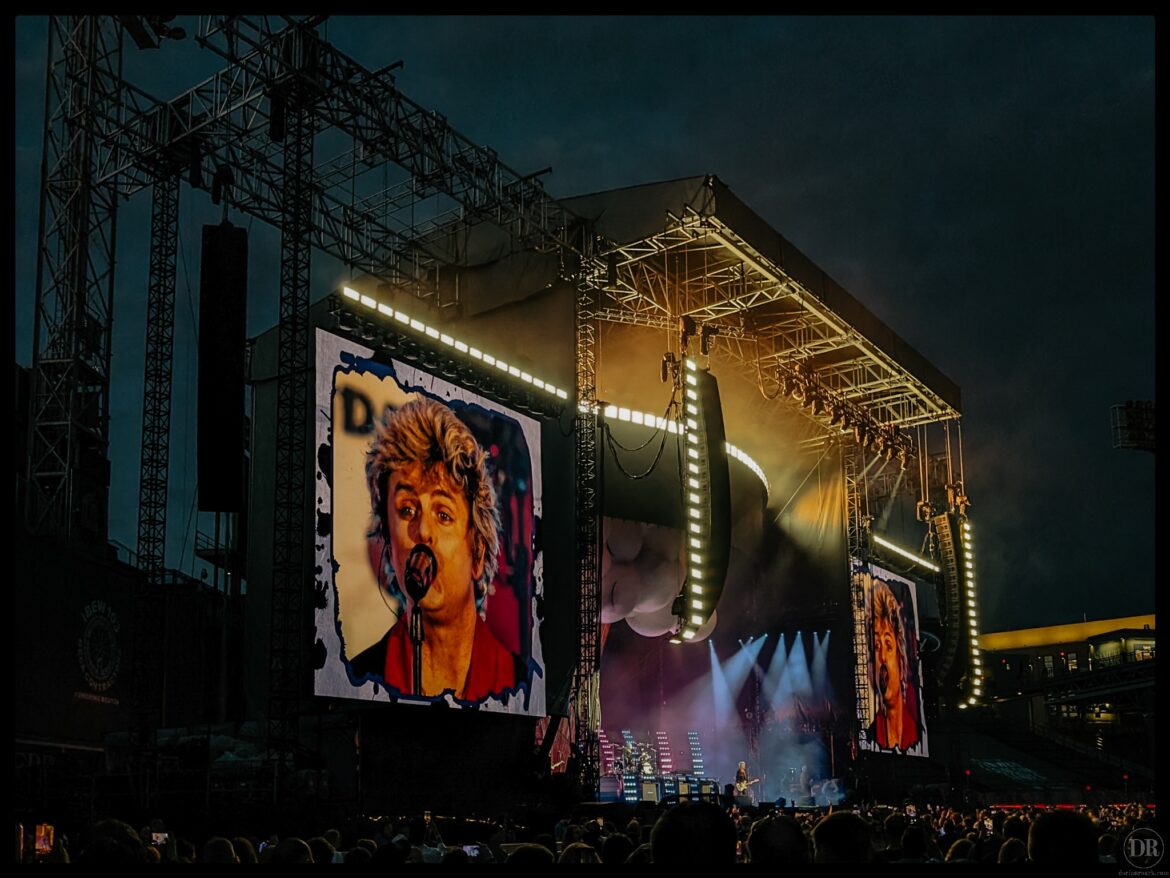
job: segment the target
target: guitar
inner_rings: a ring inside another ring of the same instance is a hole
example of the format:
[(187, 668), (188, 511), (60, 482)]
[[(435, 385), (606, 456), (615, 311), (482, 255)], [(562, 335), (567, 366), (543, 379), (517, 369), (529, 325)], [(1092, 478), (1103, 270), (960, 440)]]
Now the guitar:
[(760, 782), (760, 778), (756, 778), (751, 780), (737, 781), (735, 784), (735, 789), (737, 794), (742, 794), (746, 793), (750, 786)]

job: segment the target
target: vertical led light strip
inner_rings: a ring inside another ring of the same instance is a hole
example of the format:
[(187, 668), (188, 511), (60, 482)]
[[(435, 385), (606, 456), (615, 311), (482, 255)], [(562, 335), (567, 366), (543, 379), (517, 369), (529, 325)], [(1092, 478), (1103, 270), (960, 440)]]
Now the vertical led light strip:
[(705, 610), (703, 572), (706, 550), (710, 536), (710, 512), (707, 450), (699, 427), (699, 407), (697, 363), (688, 356), (685, 360), (684, 385), (685, 466), (683, 491), (686, 527), (684, 531), (687, 575), (687, 589), (679, 634), (683, 640), (692, 640), (709, 615)]
[(959, 520), (960, 526), (961, 563), (966, 585), (967, 611), (969, 630), (971, 672), (970, 677), (973, 682), (967, 701), (967, 705), (975, 705), (982, 697), (983, 672), (981, 655), (979, 647), (978, 610), (976, 599), (975, 560), (971, 522), (963, 515)]

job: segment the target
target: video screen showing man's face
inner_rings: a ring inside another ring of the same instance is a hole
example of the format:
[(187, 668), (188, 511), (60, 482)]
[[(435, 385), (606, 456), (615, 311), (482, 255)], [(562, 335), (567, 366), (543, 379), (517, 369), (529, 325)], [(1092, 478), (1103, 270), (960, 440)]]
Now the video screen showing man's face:
[(921, 672), (917, 646), (918, 619), (914, 583), (874, 565), (864, 565), (854, 559), (854, 586), (860, 588), (864, 596), (865, 625), (868, 636), (868, 653), (857, 657), (860, 666), (866, 667), (870, 690), (868, 710), (864, 701), (859, 701), (858, 718), (862, 726), (858, 741), (860, 749), (915, 755), (926, 755), (926, 733), (922, 709)]
[(544, 564), (535, 542), (541, 512), (540, 423), (411, 365), (372, 358), (372, 351), (318, 330), (318, 570), (330, 576), (319, 596), (316, 631), (325, 656), (315, 675), (315, 694), (378, 700), (439, 701), (515, 713), (544, 712), (543, 663), (536, 606)]

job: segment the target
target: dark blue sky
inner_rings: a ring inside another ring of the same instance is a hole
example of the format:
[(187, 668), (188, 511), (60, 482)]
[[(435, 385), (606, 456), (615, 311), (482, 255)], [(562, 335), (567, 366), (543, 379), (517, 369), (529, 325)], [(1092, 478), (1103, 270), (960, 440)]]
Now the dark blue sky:
[[(558, 196), (711, 172), (962, 387), (967, 485), (979, 540), (985, 630), (1154, 610), (1153, 456), (1111, 449), (1109, 410), (1114, 402), (1154, 398), (1154, 28), (1153, 18), (368, 18), (330, 19), (328, 39), (371, 69), (402, 58), (399, 87), (523, 173), (553, 166), (546, 188)], [(111, 538), (135, 543), (149, 196), (143, 192), (120, 211), (113, 392)], [(17, 19), (15, 45), (16, 357), (29, 365), (47, 24), (43, 18)], [(194, 351), (199, 225), (219, 219), (206, 194), (183, 190), (168, 563), (191, 571), (194, 410)], [(126, 77), (158, 97), (171, 97), (222, 66), (188, 41), (154, 52), (128, 54)], [(278, 237), (255, 223), (251, 243), (249, 333), (259, 333), (275, 320)], [(327, 259), (314, 258), (315, 296), (334, 288), (345, 273)]]

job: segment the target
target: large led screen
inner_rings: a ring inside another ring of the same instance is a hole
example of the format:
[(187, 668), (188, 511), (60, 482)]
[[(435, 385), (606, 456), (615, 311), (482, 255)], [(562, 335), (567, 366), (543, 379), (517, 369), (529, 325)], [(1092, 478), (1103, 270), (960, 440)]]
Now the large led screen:
[(537, 604), (544, 594), (538, 532), (542, 508), (539, 422), (397, 359), (375, 358), (372, 350), (319, 329), (316, 333), (316, 540), (317, 582), (315, 694), (369, 700), (446, 704), (541, 716), (545, 710), (545, 684)]
[(863, 597), (854, 604), (863, 612), (867, 654), (856, 657), (860, 668), (864, 667), (869, 691), (858, 698), (859, 749), (875, 752), (920, 756), (929, 756), (921, 688), (922, 674), (918, 643), (918, 618), (916, 589), (912, 582), (878, 566), (851, 559), (852, 586), (854, 595)]

